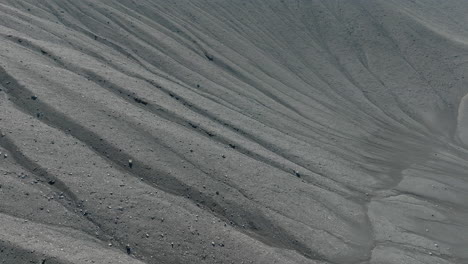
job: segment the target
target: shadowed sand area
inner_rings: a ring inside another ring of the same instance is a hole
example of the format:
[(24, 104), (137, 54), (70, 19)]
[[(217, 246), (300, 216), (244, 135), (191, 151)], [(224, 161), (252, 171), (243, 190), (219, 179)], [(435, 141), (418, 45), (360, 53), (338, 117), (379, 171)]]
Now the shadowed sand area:
[(78, 264), (83, 263), (220, 263), (413, 264), (418, 263), (453, 264), (468, 263), (468, 80), (468, 1), (456, 0), (251, 0), (137, 0), (0, 0), (0, 263)]

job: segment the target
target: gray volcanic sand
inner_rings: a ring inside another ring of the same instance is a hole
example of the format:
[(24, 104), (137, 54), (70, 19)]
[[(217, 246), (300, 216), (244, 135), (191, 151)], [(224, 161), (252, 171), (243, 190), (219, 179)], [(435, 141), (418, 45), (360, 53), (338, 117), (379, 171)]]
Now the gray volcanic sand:
[(83, 263), (315, 263), (320, 264), (389, 263), (468, 263), (468, 81), (468, 0), (254, 0), (250, 1), (234, 0), (0, 0), (0, 235), (0, 263), (78, 264)]

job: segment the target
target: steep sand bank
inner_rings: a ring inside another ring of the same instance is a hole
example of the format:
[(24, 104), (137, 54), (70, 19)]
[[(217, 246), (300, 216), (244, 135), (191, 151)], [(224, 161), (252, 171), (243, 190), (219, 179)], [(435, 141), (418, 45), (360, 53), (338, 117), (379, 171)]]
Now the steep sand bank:
[(345, 1), (273, 0), (237, 1), (179, 0), (175, 1), (131, 0), (0, 0), (0, 263), (358, 263), (468, 263), (468, 109), (466, 105), (468, 61), (468, 2), (451, 0), (442, 1), (370, 0)]

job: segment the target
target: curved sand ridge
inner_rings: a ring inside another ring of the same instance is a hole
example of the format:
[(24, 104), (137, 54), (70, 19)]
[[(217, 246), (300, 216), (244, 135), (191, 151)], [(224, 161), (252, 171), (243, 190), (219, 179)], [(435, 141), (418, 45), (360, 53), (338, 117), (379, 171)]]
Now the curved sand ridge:
[(0, 197), (0, 263), (408, 263), (468, 263), (468, 124), (466, 103), (468, 59), (467, 3), (463, 1), (343, 0), (333, 1), (257, 0), (253, 1), (61, 0), (0, 0)]
[(460, 103), (458, 111), (457, 126), (457, 130), (458, 136), (462, 143), (468, 146), (468, 107), (467, 103), (468, 97), (466, 94), (462, 99)]

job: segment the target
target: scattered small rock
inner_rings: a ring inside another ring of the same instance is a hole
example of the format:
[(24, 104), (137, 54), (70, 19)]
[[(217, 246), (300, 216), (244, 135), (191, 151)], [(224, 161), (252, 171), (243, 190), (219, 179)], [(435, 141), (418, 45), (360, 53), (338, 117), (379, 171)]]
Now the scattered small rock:
[(300, 178), (301, 176), (299, 172), (295, 170), (293, 170), (294, 174), (298, 177)]
[(35, 95), (31, 96), (32, 101), (33, 100), (36, 100), (38, 97)]
[(147, 102), (142, 99), (136, 97), (134, 98), (135, 102), (136, 102), (140, 104), (146, 105), (149, 103)]
[(130, 168), (134, 167), (133, 166), (133, 162), (132, 159), (129, 159), (128, 163)]
[(205, 55), (208, 60), (213, 61), (214, 59), (213, 55), (206, 53), (205, 54)]
[(130, 247), (131, 246), (127, 244), (126, 247), (126, 251), (128, 255), (130, 255), (132, 250)]
[(215, 246), (215, 242), (212, 241), (211, 243), (214, 248)]

